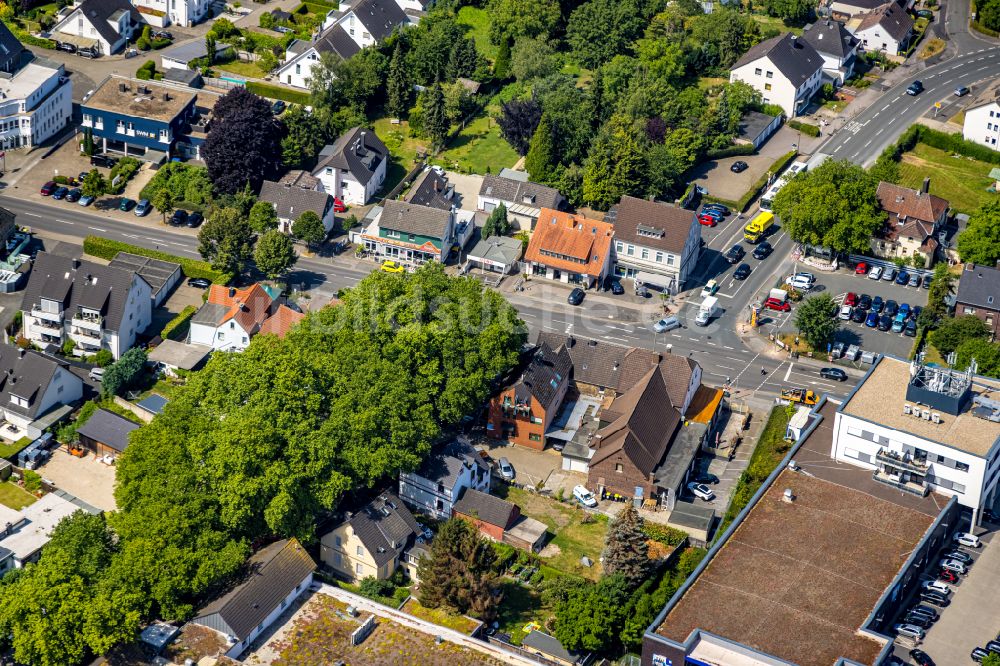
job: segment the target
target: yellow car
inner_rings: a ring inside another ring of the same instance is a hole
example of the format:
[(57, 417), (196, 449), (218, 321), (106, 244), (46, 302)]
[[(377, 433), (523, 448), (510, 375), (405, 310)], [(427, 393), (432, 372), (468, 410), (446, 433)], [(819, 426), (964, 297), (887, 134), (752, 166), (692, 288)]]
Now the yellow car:
[(405, 268), (397, 262), (390, 260), (385, 260), (381, 265), (381, 270), (386, 272), (393, 273), (400, 273), (405, 271)]

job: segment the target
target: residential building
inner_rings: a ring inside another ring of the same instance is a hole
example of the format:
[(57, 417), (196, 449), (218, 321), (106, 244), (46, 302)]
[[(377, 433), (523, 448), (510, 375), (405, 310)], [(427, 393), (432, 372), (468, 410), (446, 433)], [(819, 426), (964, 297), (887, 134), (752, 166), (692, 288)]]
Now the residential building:
[(319, 217), (327, 233), (331, 231), (335, 222), (334, 199), (328, 193), (311, 189), (265, 180), (262, 184), (258, 200), (273, 204), (278, 220), (278, 229), (284, 233), (291, 234), (294, 222), (306, 211), (311, 211)]
[(414, 472), (401, 472), (399, 479), (399, 497), (413, 509), (438, 520), (451, 519), (453, 504), (466, 488), (472, 488), (489, 493), (491, 482), (490, 468), (476, 450), (467, 442), (457, 439), (434, 451)]
[(884, 258), (900, 257), (910, 259), (915, 255), (922, 255), (925, 266), (931, 266), (938, 246), (937, 233), (947, 220), (949, 205), (948, 201), (929, 193), (929, 178), (926, 178), (920, 191), (886, 182), (880, 182), (876, 192), (881, 209), (887, 213), (888, 218), (885, 226), (872, 237), (871, 246), (875, 255)]
[(743, 81), (761, 93), (764, 103), (781, 106), (790, 119), (802, 112), (822, 84), (824, 60), (808, 42), (790, 33), (786, 33), (766, 40), (752, 47), (731, 68), (730, 81)]
[(527, 274), (579, 285), (585, 288), (601, 285), (612, 269), (611, 253), (612, 247), (613, 225), (607, 222), (590, 219), (581, 215), (543, 208), (525, 254), (524, 265)]
[(126, 43), (140, 32), (144, 23), (140, 14), (128, 0), (84, 0), (78, 5), (50, 30), (51, 38), (58, 42), (71, 44), (78, 48), (91, 49), (99, 54), (111, 55), (123, 49)]
[(433, 168), (427, 167), (416, 177), (403, 199), (406, 202), (450, 211), (457, 205), (454, 199), (454, 186), (448, 183), (447, 177)]
[(198, 611), (191, 623), (213, 629), (226, 637), (228, 646), (225, 656), (237, 661), (255, 639), (267, 630), (311, 585), (316, 564), (297, 540), (292, 538), (269, 544), (250, 557), (244, 579), (229, 591)]
[(250, 339), (259, 332), (267, 320), (275, 314), (281, 304), (280, 289), (267, 285), (257, 283), (242, 289), (215, 284), (210, 287), (207, 299), (191, 319), (188, 342), (221, 351), (243, 351), (250, 343)]
[(973, 524), (978, 523), (983, 506), (993, 506), (1000, 472), (1000, 381), (976, 376), (971, 372), (919, 364), (882, 356), (837, 411), (831, 451), (834, 459), (872, 470), (874, 480), (903, 492), (923, 496), (930, 492), (956, 497), (958, 503), (972, 510)]
[(634, 279), (637, 286), (641, 284), (675, 295), (683, 290), (689, 275), (693, 272), (700, 253), (701, 229), (696, 212), (669, 204), (624, 195), (616, 206), (611, 209), (604, 221), (613, 225), (615, 274), (621, 277)]
[(82, 130), (89, 129), (101, 151), (122, 153), (159, 163), (176, 152), (196, 158), (207, 133), (209, 109), (198, 106), (199, 94), (211, 105), (218, 95), (162, 82), (141, 81), (109, 75), (81, 104)]
[(348, 34), (340, 24), (333, 24), (319, 32), (311, 41), (297, 39), (291, 42), (286, 49), (285, 60), (279, 67), (276, 74), (278, 80), (287, 85), (305, 90), (309, 90), (312, 74), (312, 68), (319, 62), (322, 53), (331, 53), (343, 60), (349, 59), (361, 49), (357, 42)]
[(295, 310), (284, 304), (280, 304), (274, 314), (263, 321), (263, 323), (258, 333), (262, 335), (269, 334), (282, 338), (298, 323), (306, 317), (305, 313)]
[(986, 88), (965, 110), (963, 125), (963, 138), (995, 150), (998, 150), (998, 138), (1000, 138), (1000, 86), (992, 85)]
[(177, 370), (188, 372), (200, 369), (212, 350), (211, 346), (193, 344), (166, 339), (161, 341), (148, 355), (148, 360), (158, 372), (162, 372), (169, 376), (176, 377), (180, 374)]
[[(643, 637), (642, 664), (747, 664), (773, 666), (792, 664), (885, 664), (895, 648), (893, 625), (911, 603), (916, 590), (959, 524), (959, 504), (941, 496), (919, 497), (890, 488), (873, 479), (871, 470), (831, 461), (837, 403), (825, 400), (809, 417), (809, 423), (786, 455), (796, 463), (776, 470), (729, 529), (712, 546), (700, 564), (654, 620)], [(747, 573), (766, 571), (767, 585)], [(849, 572), (864, 572), (860, 579)]]
[(83, 508), (54, 493), (49, 493), (19, 511), (15, 511), (4, 506), (0, 506), (0, 520), (3, 527), (0, 527), (0, 571), (23, 567), (38, 560), (44, 547), (50, 540), (52, 532), (58, 523)]
[(773, 116), (755, 111), (746, 111), (742, 117), (737, 128), (737, 135), (733, 142), (740, 145), (752, 145), (756, 151), (780, 128), (784, 119), (783, 114)]
[(484, 176), (478, 197), (477, 209), (489, 213), (502, 203), (507, 209), (508, 219), (516, 230), (532, 231), (543, 209), (562, 210), (566, 204), (566, 199), (558, 190), (529, 181), (526, 173), (504, 168), (498, 175), (488, 174)]
[(536, 628), (523, 637), (521, 645), (522, 649), (539, 656), (546, 660), (559, 666), (585, 666), (591, 662), (592, 654), (575, 650), (567, 650), (558, 639)]
[(152, 307), (159, 307), (168, 297), (183, 276), (180, 264), (151, 258), (126, 252), (118, 252), (109, 264), (110, 267), (133, 272), (140, 276), (151, 286)]
[(976, 264), (970, 262), (965, 264), (958, 286), (955, 309), (955, 316), (973, 315), (982, 320), (990, 330), (991, 340), (996, 341), (1000, 335), (1000, 269)]
[(453, 213), (447, 210), (407, 203), (399, 200), (386, 200), (378, 215), (359, 236), (365, 247), (379, 259), (385, 258), (411, 265), (418, 265), (431, 261), (445, 262), (456, 239), (456, 227)]
[(521, 515), (519, 507), (514, 503), (475, 489), (466, 489), (453, 507), (453, 516), (465, 520), (475, 526), (483, 536), (497, 542), (506, 543), (527, 552), (539, 552), (543, 546), (546, 536), (546, 526), (538, 521)]
[(69, 364), (51, 357), (5, 344), (0, 344), (0, 417), (4, 424), (3, 436), (13, 440), (25, 437), (35, 439), (71, 410), (70, 406), (82, 399), (83, 383), (79, 377), (71, 372)]
[(468, 253), (467, 258), (471, 265), (487, 272), (496, 273), (501, 276), (518, 272), (523, 250), (523, 245), (520, 239), (503, 236), (492, 236), (480, 240)]
[(320, 560), (339, 576), (351, 582), (356, 582), (368, 577), (384, 580), (392, 576), (398, 568), (406, 563), (409, 550), (422, 538), (420, 528), (413, 516), (400, 499), (391, 492), (386, 491), (357, 511), (346, 513), (344, 521), (320, 539)]
[(98, 458), (107, 457), (114, 458), (124, 452), (128, 445), (130, 434), (139, 428), (141, 424), (104, 409), (97, 409), (87, 421), (76, 430), (81, 445), (95, 454)]
[(914, 20), (903, 7), (894, 1), (885, 4), (849, 22), (847, 27), (861, 43), (861, 48), (867, 51), (876, 51), (892, 55), (899, 55), (904, 53), (908, 47), (913, 36)]
[(387, 148), (373, 131), (355, 127), (339, 137), (334, 144), (324, 147), (320, 153), (317, 165), (312, 173), (320, 182), (318, 189), (331, 195), (348, 205), (365, 205), (381, 187), (385, 179), (389, 154)]
[(411, 20), (395, 0), (361, 0), (352, 6), (348, 5), (344, 10), (334, 10), (328, 13), (323, 25), (324, 32), (335, 25), (339, 25), (360, 48), (373, 45), (387, 37), (398, 28), (410, 24)]
[[(822, 4), (826, 4), (832, 18), (844, 22), (846, 22), (853, 18), (870, 12), (885, 4), (885, 0), (822, 0)], [(904, 9), (908, 11), (914, 6), (916, 0), (897, 0), (897, 3)]]
[[(192, 61), (204, 58), (208, 55), (207, 46), (204, 40), (194, 40), (166, 48), (159, 52), (162, 70), (166, 71), (171, 69), (188, 70)], [(217, 43), (215, 55), (217, 57), (222, 55), (230, 48), (229, 44)]]
[(55, 135), (72, 121), (72, 83), (63, 65), (44, 58), (36, 58), (30, 50), (26, 49), (4, 24), (0, 26), (0, 149), (4, 150), (23, 147), (30, 148), (38, 145)]
[(831, 19), (824, 19), (806, 27), (802, 34), (801, 39), (812, 46), (823, 59), (823, 74), (825, 79), (836, 87), (842, 86), (844, 82), (853, 76), (860, 41), (841, 22)]
[(134, 0), (135, 7), (152, 26), (163, 27), (172, 24), (187, 27), (191, 27), (207, 18), (213, 3), (209, 0)]
[(91, 355), (102, 349), (108, 349), (116, 360), (135, 343), (136, 337), (150, 325), (152, 314), (152, 288), (144, 278), (135, 272), (42, 252), (37, 255), (25, 291), (22, 303), (23, 337), (38, 345), (61, 347), (68, 341), (74, 342), (72, 353), (77, 356)]
[(515, 368), (516, 379), (490, 400), (487, 430), (488, 436), (507, 440), (511, 443), (543, 451), (546, 445), (545, 433), (558, 414), (570, 382), (572, 363), (565, 345), (561, 344), (554, 349), (542, 342), (530, 356), (526, 366)]

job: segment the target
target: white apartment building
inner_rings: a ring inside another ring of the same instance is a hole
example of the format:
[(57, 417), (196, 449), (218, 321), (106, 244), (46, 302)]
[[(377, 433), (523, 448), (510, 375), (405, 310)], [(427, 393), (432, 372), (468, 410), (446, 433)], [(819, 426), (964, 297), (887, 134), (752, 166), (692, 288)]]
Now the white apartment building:
[(137, 336), (150, 325), (152, 310), (152, 286), (136, 272), (85, 261), (40, 252), (35, 261), (22, 301), (23, 333), (25, 338), (43, 347), (50, 345), (63, 346), (68, 340), (74, 343), (72, 353), (77, 356), (91, 355), (102, 349), (108, 349), (116, 360), (134, 344)]
[(0, 24), (0, 150), (38, 145), (57, 133), (72, 120), (72, 84), (62, 64), (33, 56), (10, 31), (5, 24)]
[[(334, 10), (329, 13), (324, 21), (322, 28), (324, 32), (335, 25), (339, 25), (360, 48), (373, 45), (387, 37), (397, 28), (408, 24), (412, 21), (395, 0), (361, 0), (352, 6), (348, 6), (341, 10)], [(415, 17), (414, 24), (419, 19)]]
[(790, 33), (787, 33), (764, 41), (751, 48), (731, 69), (730, 82), (743, 81), (761, 93), (764, 102), (781, 106), (790, 119), (800, 113), (822, 84), (824, 60), (810, 44)]
[(5, 423), (4, 437), (9, 438), (29, 437), (33, 439), (40, 437), (44, 429), (50, 426), (52, 419), (50, 413), (64, 405), (71, 404), (82, 398), (83, 381), (69, 370), (69, 365), (52, 357), (6, 344), (0, 344), (0, 416)]
[(106, 55), (116, 53), (124, 47), (128, 39), (140, 31), (144, 22), (139, 12), (126, 0), (84, 0), (49, 31), (52, 39), (62, 43), (69, 43), (80, 49), (92, 49), (98, 53)]
[(475, 449), (467, 443), (455, 440), (427, 458), (418, 470), (411, 472), (401, 472), (399, 480), (399, 497), (414, 510), (440, 520), (451, 519), (453, 505), (468, 487), (488, 493), (491, 482), (491, 470)]
[(1000, 136), (1000, 91), (996, 86), (991, 86), (982, 94), (966, 109), (963, 127), (963, 138), (995, 150), (998, 150), (998, 140)]
[(604, 219), (614, 225), (614, 246), (615, 274), (674, 295), (682, 290), (698, 259), (701, 239), (701, 228), (695, 212), (665, 203), (645, 200), (625, 195)]
[(905, 9), (895, 2), (889, 2), (882, 6), (849, 22), (847, 27), (861, 43), (862, 49), (872, 52), (877, 51), (892, 55), (902, 54), (908, 48), (913, 32), (914, 22)]
[(204, 20), (212, 4), (209, 0), (133, 0), (133, 6), (147, 8), (163, 15), (167, 20), (157, 20), (158, 16), (145, 13), (144, 14), (150, 24), (164, 26), (171, 24), (190, 27)]
[(875, 480), (905, 492), (923, 496), (931, 491), (956, 497), (960, 504), (973, 509), (973, 523), (977, 523), (984, 507), (991, 506), (995, 499), (1000, 466), (1000, 381), (977, 376), (969, 372), (927, 366), (890, 357), (881, 357), (838, 410), (835, 419), (831, 455), (838, 460), (871, 469)]
[(389, 153), (385, 145), (373, 131), (356, 126), (338, 138), (335, 143), (327, 146), (321, 150), (317, 164), (311, 174), (320, 181), (317, 189), (331, 195), (347, 205), (365, 205), (381, 187), (385, 179)]

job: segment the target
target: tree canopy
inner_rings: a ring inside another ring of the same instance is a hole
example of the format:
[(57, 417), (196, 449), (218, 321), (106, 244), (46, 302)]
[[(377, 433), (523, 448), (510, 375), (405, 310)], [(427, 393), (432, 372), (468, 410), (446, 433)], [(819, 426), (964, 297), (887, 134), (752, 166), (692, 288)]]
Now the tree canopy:
[(798, 329), (809, 344), (817, 351), (825, 351), (826, 345), (832, 341), (835, 334), (839, 327), (839, 322), (837, 318), (837, 306), (830, 294), (822, 294), (806, 299), (798, 306), (795, 317), (795, 323)]
[(863, 252), (870, 249), (871, 239), (886, 221), (886, 214), (880, 207), (876, 197), (877, 181), (861, 167), (848, 162), (830, 160), (815, 169), (796, 176), (780, 190), (773, 204), (773, 210), (790, 236), (796, 241), (830, 248), (839, 252)]
[(238, 274), (244, 270), (246, 262), (251, 258), (253, 251), (253, 231), (241, 210), (235, 207), (220, 207), (212, 210), (198, 234), (199, 246), (198, 250), (202, 257), (211, 262), (213, 268), (225, 273)]
[(1000, 202), (994, 200), (985, 204), (969, 217), (968, 223), (965, 229), (957, 238), (957, 250), (962, 261), (994, 266), (1000, 258)]
[(264, 179), (272, 179), (276, 177), (282, 165), (281, 141), (284, 127), (272, 114), (270, 103), (240, 86), (233, 89), (217, 101), (213, 109), (213, 120), (203, 149), (209, 175), (216, 189), (221, 193), (235, 193), (249, 183), (252, 189), (258, 191)]
[(287, 235), (276, 229), (272, 229), (263, 234), (258, 240), (254, 253), (254, 262), (258, 269), (270, 279), (275, 279), (287, 272), (298, 260), (291, 240)]

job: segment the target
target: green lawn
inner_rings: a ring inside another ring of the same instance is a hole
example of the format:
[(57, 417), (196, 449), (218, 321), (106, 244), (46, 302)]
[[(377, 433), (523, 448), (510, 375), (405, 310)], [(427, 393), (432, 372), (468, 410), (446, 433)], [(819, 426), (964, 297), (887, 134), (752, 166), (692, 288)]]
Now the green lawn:
[(13, 483), (8, 482), (4, 482), (0, 484), (0, 503), (14, 510), (19, 510), (35, 502), (36, 498), (32, 495)]
[(945, 151), (918, 143), (913, 150), (904, 154), (900, 166), (900, 184), (910, 188), (919, 189), (925, 177), (930, 177), (930, 193), (948, 200), (952, 208), (957, 211), (971, 214), (983, 204), (996, 199), (996, 194), (986, 190), (994, 182), (987, 176), (994, 165), (961, 156), (955, 157)]
[(707, 90), (715, 86), (721, 85), (728, 82), (728, 79), (721, 77), (700, 77), (698, 80), (698, 87), (703, 90)]
[(0, 458), (4, 458), (12, 461), (13, 462), (18, 453), (31, 443), (32, 439), (26, 436), (10, 444), (0, 441)]
[(499, 625), (499, 631), (510, 635), (513, 643), (519, 645), (526, 634), (524, 626), (533, 621), (544, 627), (544, 620), (551, 615), (551, 609), (543, 605), (538, 592), (513, 581), (507, 580), (502, 584), (503, 600), (500, 606), (497, 621)]
[(214, 64), (212, 68), (245, 77), (252, 78), (263, 78), (266, 74), (254, 63), (236, 60), (222, 64)]
[(759, 14), (752, 14), (751, 18), (760, 24), (762, 28), (772, 27), (780, 33), (791, 32), (796, 35), (801, 35), (803, 31), (801, 27), (787, 26), (781, 18), (768, 16)]
[(470, 6), (463, 6), (457, 13), (457, 23), (468, 26), (467, 36), (471, 37), (475, 40), (477, 48), (482, 54), (492, 62), (497, 56), (497, 47), (492, 44), (489, 39), (490, 19), (486, 10)]
[(411, 136), (408, 121), (402, 121), (398, 124), (392, 124), (389, 118), (378, 118), (373, 124), (376, 134), (385, 144), (390, 153), (404, 169), (404, 175), (414, 164), (416, 157), (417, 149), (427, 149), (428, 141), (422, 138)]
[[(604, 544), (608, 523), (607, 517), (602, 514), (591, 514), (574, 505), (516, 488), (508, 488), (506, 498), (519, 506), (523, 514), (544, 523), (555, 536), (549, 543), (558, 553), (541, 558), (544, 563), (564, 574), (575, 574), (596, 581), (602, 575), (599, 560)], [(588, 556), (595, 565), (587, 568), (579, 562), (583, 556)]]
[(512, 167), (520, 157), (500, 135), (498, 126), (485, 110), (483, 115), (478, 116), (469, 123), (452, 142), (447, 150), (440, 153), (434, 161), (448, 168), (468, 173), (485, 174), (488, 166), (492, 173), (498, 173), (503, 167)]
[(411, 598), (403, 607), (402, 611), (443, 627), (449, 628), (464, 634), (471, 634), (480, 623), (460, 615), (448, 612), (442, 609), (430, 609), (422, 606), (415, 598)]

